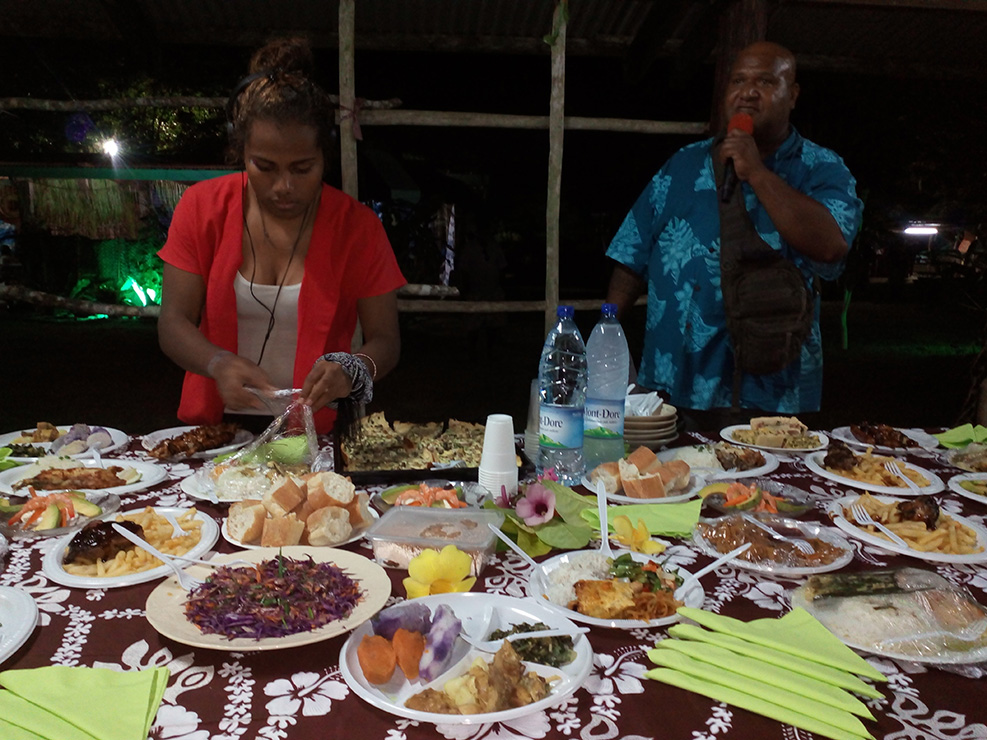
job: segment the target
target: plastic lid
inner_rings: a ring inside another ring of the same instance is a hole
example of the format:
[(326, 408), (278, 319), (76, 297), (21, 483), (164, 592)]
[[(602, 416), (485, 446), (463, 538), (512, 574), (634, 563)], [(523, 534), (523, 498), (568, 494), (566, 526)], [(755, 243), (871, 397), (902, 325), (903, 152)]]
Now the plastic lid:
[(570, 305), (559, 305), (557, 309), (557, 318), (572, 318), (574, 315), (574, 307)]
[(613, 303), (603, 303), (601, 308), (601, 312), (603, 316), (611, 317), (616, 316), (617, 310), (617, 304)]

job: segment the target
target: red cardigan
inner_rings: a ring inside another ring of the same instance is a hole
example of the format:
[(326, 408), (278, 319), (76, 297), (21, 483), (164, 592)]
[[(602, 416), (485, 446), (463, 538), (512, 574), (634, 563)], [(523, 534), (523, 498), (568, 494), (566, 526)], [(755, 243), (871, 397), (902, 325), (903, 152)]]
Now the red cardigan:
[[(371, 210), (335, 188), (324, 185), (305, 262), (298, 307), (298, 336), (293, 375), (294, 386), (300, 387), (316, 359), (327, 352), (349, 351), (357, 319), (356, 300), (389, 292), (406, 284), (380, 221)], [(206, 297), (199, 329), (207, 339), (221, 348), (237, 353), (237, 320), (234, 277), (242, 262), (244, 173), (218, 177), (190, 186), (176, 207), (166, 243), (158, 254), (166, 263), (201, 276), (206, 283)], [(222, 417), (224, 406), (213, 379), (186, 372), (178, 414), (181, 420), (194, 424), (217, 423)], [(314, 415), (319, 433), (329, 432), (336, 414), (332, 409), (322, 409)]]

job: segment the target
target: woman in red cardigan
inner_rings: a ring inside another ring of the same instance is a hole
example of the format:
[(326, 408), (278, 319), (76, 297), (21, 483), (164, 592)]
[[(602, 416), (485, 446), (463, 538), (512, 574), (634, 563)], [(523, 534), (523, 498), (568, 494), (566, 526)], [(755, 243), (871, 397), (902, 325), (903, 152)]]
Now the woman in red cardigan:
[[(313, 408), (319, 433), (330, 431), (335, 414), (326, 404), (345, 398), (366, 403), (372, 395), (373, 382), (394, 368), (401, 353), (395, 291), (405, 283), (379, 219), (370, 209), (322, 182), (334, 112), (326, 93), (308, 78), (314, 62), (307, 43), (299, 39), (274, 40), (253, 55), (248, 76), (235, 89), (227, 109), (231, 125), (231, 150), (244, 172), (198, 183), (188, 189), (176, 208), (166, 244), (159, 253), (165, 263), (159, 337), (162, 350), (186, 371), (178, 417), (190, 424), (216, 423), (226, 415), (271, 415), (254, 391), (301, 387), (301, 398)], [(357, 354), (348, 353), (358, 318), (366, 341)]]

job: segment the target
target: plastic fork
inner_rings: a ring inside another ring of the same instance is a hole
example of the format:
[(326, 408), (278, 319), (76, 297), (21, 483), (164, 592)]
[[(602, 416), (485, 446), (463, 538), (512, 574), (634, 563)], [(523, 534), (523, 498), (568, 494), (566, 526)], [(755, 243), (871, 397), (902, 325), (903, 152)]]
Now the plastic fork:
[(921, 491), (920, 487), (913, 481), (903, 473), (903, 472), (895, 460), (888, 460), (883, 464), (886, 470), (904, 482), (911, 492), (916, 493), (920, 493)]
[(910, 549), (909, 545), (899, 536), (893, 532), (881, 523), (873, 519), (863, 506), (859, 504), (853, 504), (850, 508), (851, 514), (856, 524), (865, 526), (872, 525), (897, 544)]
[(601, 537), (600, 548), (600, 554), (610, 559), (613, 559), (613, 552), (610, 545), (609, 538), (609, 526), (607, 514), (607, 496), (604, 484), (601, 480), (596, 482), (596, 488)]
[(190, 591), (204, 583), (204, 581), (188, 574), (169, 556), (162, 553), (144, 540), (116, 522), (111, 524), (115, 531), (138, 547), (148, 552), (160, 560), (174, 572), (180, 586), (186, 591)]
[(552, 629), (510, 634), (504, 638), (496, 640), (481, 640), (466, 634), (464, 631), (460, 636), (470, 645), (485, 652), (496, 653), (502, 645), (504, 639), (512, 642), (521, 639), (538, 638), (569, 635), (574, 637), (578, 634), (584, 634), (590, 632), (588, 627), (576, 627), (572, 629)]
[(170, 512), (160, 511), (160, 515), (164, 517), (171, 525), (173, 529), (172, 537), (183, 537), (186, 533), (185, 531), (178, 522), (174, 515)]
[(813, 545), (805, 539), (787, 537), (781, 534), (769, 526), (750, 514), (743, 512), (741, 515), (744, 520), (764, 530), (775, 539), (789, 543), (805, 554), (813, 554), (815, 550)]

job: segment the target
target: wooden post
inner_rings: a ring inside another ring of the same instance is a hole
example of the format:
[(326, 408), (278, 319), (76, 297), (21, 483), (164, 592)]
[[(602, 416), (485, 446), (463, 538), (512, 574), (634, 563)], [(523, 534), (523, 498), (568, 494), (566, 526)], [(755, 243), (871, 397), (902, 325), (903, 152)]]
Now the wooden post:
[(549, 125), (549, 157), (546, 220), (546, 281), (545, 334), (549, 331), (555, 320), (555, 311), (559, 298), (559, 279), (560, 247), (559, 243), (561, 186), (564, 128), (565, 49), (568, 0), (558, 0), (553, 17), (551, 56), (551, 91)]
[(723, 101), (726, 88), (727, 78), (734, 60), (739, 51), (752, 43), (765, 39), (767, 28), (768, 0), (733, 0), (720, 16), (718, 36), (719, 35), (711, 112), (710, 130), (715, 134), (727, 123), (723, 120)]
[(340, 139), (341, 190), (354, 198), (358, 197), (357, 147), (353, 129), (355, 118), (355, 0), (340, 0), (338, 20), (339, 77)]

